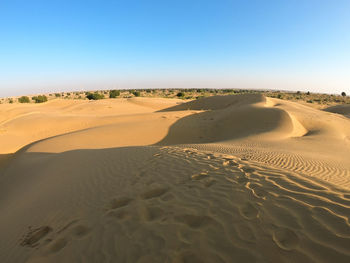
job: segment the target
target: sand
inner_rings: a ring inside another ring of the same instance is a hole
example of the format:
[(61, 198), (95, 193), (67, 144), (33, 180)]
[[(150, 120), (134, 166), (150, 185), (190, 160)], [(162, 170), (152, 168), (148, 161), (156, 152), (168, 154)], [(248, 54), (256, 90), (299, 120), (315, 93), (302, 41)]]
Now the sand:
[(148, 98), (112, 99), (97, 101), (66, 100), (56, 99), (43, 104), (0, 104), (0, 248), (1, 262), (264, 262), (350, 262), (350, 120), (340, 112), (323, 111), (293, 102), (269, 98), (254, 94), (210, 97), (194, 101)]

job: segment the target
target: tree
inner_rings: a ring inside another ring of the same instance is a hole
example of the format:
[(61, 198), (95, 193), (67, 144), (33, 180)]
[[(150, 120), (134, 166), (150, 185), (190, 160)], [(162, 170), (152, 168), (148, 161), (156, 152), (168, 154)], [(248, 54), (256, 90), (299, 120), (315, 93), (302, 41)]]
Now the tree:
[(176, 96), (179, 97), (184, 97), (185, 95), (183, 92), (179, 92), (179, 94), (178, 92)]
[(135, 97), (139, 97), (140, 96), (140, 92), (138, 91), (134, 91), (133, 94)]
[(36, 101), (34, 102), (37, 103), (42, 103), (47, 101), (47, 97), (44, 95), (38, 95), (40, 96), (36, 96), (32, 97), (32, 100)]
[(347, 93), (343, 92), (340, 94), (344, 97), (347, 95), (345, 94)]
[(20, 103), (29, 103), (30, 101), (29, 97), (25, 96), (23, 96), (19, 98), (18, 101)]
[(111, 90), (109, 93), (109, 98), (115, 98), (119, 96), (120, 95), (120, 91), (116, 90)]
[(104, 99), (104, 95), (97, 92), (93, 93), (88, 92), (86, 95), (86, 98), (90, 100), (97, 100)]

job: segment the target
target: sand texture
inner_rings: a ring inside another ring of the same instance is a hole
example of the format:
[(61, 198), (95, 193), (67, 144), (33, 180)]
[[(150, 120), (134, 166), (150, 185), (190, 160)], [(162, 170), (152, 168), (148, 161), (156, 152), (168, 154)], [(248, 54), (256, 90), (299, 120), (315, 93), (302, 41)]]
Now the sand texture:
[(323, 111), (293, 102), (284, 101), (253, 94), (211, 97), (193, 101), (171, 99), (137, 98), (94, 101), (55, 100), (39, 105), (0, 104), (0, 262), (167, 262), (171, 263), (224, 262), (350, 262), (350, 120), (343, 112), (329, 110)]

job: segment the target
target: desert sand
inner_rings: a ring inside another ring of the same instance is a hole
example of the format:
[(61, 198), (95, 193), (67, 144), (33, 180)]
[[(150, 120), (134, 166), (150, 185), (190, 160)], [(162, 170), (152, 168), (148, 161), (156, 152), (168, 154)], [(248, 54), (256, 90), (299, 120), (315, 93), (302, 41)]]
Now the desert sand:
[(192, 101), (154, 98), (109, 99), (94, 101), (57, 99), (41, 104), (0, 104), (0, 262), (6, 262), (187, 262), (227, 262), (350, 262), (350, 122), (348, 109), (341, 107), (319, 110), (294, 102), (265, 97), (257, 94), (210, 97)]

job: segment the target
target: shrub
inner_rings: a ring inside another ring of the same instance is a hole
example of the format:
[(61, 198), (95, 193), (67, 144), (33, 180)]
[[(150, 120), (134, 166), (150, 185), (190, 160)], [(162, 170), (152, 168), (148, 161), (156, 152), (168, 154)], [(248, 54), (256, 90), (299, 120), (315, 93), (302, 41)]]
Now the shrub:
[(61, 94), (59, 93), (55, 93), (55, 97), (61, 97)]
[(179, 97), (184, 97), (185, 95), (183, 92), (179, 92), (179, 94), (178, 92), (176, 96)]
[(25, 96), (23, 96), (19, 98), (18, 101), (20, 103), (29, 103), (30, 101), (29, 97)]
[(119, 96), (120, 95), (120, 91), (116, 90), (111, 90), (109, 93), (109, 98), (115, 98)]
[(34, 102), (37, 103), (42, 103), (47, 101), (47, 97), (44, 95), (38, 95), (40, 96), (36, 96), (32, 97), (32, 100), (36, 101)]
[(13, 99), (9, 99), (9, 103), (12, 104), (14, 102)]
[(134, 91), (133, 94), (135, 97), (139, 97), (140, 96), (140, 92), (138, 91)]
[(93, 93), (87, 92), (86, 94), (86, 98), (90, 100), (97, 100), (104, 99), (104, 95), (97, 92)]
[(347, 95), (345, 94), (347, 93), (343, 92), (340, 94), (344, 97)]

